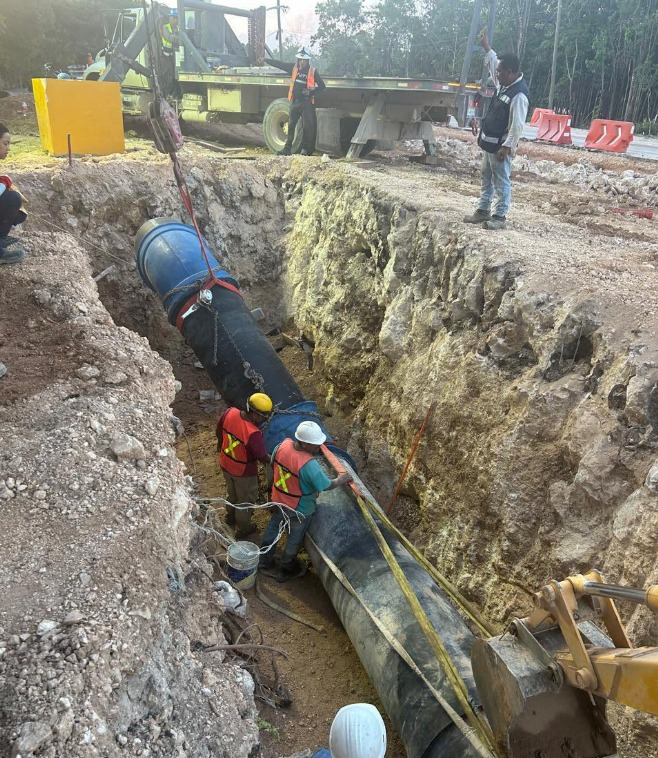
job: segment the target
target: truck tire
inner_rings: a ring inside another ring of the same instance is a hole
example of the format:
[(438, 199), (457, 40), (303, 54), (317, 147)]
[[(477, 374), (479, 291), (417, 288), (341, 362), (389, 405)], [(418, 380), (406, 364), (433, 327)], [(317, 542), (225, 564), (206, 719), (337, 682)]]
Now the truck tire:
[[(290, 107), (288, 99), (280, 98), (273, 101), (268, 107), (265, 113), (263, 121), (263, 132), (266, 145), (273, 152), (277, 152), (283, 149), (288, 135), (288, 127)], [(302, 125), (300, 120), (298, 123), (293, 141), (292, 150), (293, 154), (301, 149), (302, 139)]]

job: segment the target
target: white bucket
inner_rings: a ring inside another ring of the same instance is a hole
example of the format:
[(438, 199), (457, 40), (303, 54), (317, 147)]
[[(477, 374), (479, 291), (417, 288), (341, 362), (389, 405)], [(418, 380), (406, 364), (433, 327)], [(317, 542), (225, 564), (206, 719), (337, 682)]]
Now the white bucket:
[(248, 589), (254, 586), (255, 582), (257, 569), (260, 555), (258, 546), (253, 543), (246, 541), (239, 541), (229, 545), (227, 551), (228, 577), (235, 587), (241, 589)]

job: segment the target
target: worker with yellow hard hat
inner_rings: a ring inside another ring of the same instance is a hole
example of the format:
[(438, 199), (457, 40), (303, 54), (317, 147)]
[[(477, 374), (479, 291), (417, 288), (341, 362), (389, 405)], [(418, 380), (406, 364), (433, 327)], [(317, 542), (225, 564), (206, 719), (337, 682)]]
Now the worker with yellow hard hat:
[[(245, 411), (235, 407), (229, 407), (218, 419), (216, 430), (218, 442), (219, 462), (227, 487), (227, 500), (232, 504), (236, 505), (257, 503), (259, 497), (258, 476), (258, 460), (265, 465), (269, 462), (269, 457), (265, 448), (262, 433), (259, 428), (269, 417), (274, 407), (269, 396), (261, 392), (256, 392), (247, 399)], [(247, 507), (237, 508), (227, 504), (226, 524), (236, 527), (236, 539), (244, 539), (258, 529), (251, 521), (253, 509)]]

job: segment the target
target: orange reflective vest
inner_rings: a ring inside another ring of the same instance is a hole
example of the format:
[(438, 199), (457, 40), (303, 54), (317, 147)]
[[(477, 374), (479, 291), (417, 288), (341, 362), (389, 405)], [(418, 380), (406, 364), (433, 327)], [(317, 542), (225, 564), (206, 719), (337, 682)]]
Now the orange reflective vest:
[[(309, 90), (311, 90), (316, 87), (315, 77), (316, 69), (313, 67), (309, 67), (306, 85)], [(290, 83), (288, 97), (289, 101), (293, 101), (293, 95), (294, 85), (298, 75), (298, 67), (296, 63), (293, 69), (291, 81)], [(311, 104), (315, 104), (315, 97), (311, 94), (310, 100)]]
[(246, 445), (251, 435), (259, 430), (254, 424), (243, 419), (238, 408), (233, 407), (228, 409), (222, 423), (221, 445), (218, 460), (220, 467), (233, 476), (238, 477), (244, 476), (247, 464), (253, 462), (248, 453)]
[(283, 504), (292, 509), (297, 509), (302, 495), (299, 478), (299, 473), (304, 465), (309, 461), (313, 459), (313, 455), (304, 451), (297, 450), (292, 439), (287, 438), (280, 445), (275, 453), (273, 464), (274, 479), (271, 497), (272, 501)]

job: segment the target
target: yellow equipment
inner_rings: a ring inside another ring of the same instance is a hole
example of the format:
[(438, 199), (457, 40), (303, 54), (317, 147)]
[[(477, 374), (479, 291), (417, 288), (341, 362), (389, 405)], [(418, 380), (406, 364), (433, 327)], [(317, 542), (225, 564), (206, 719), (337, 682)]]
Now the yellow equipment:
[(475, 642), (472, 653), (473, 673), (499, 752), (510, 757), (575, 755), (581, 758), (600, 758), (616, 753), (615, 737), (605, 718), (605, 700), (611, 700), (658, 716), (658, 647), (632, 648), (614, 602), (619, 599), (643, 604), (658, 613), (658, 585), (642, 590), (606, 584), (600, 572), (593, 570), (584, 575), (577, 574), (560, 582), (553, 580), (535, 595), (535, 610), (527, 617), (513, 619), (505, 635)]
[(254, 411), (264, 415), (271, 414), (273, 407), (273, 403), (269, 396), (264, 393), (255, 393), (250, 396), (247, 401), (247, 411)]

